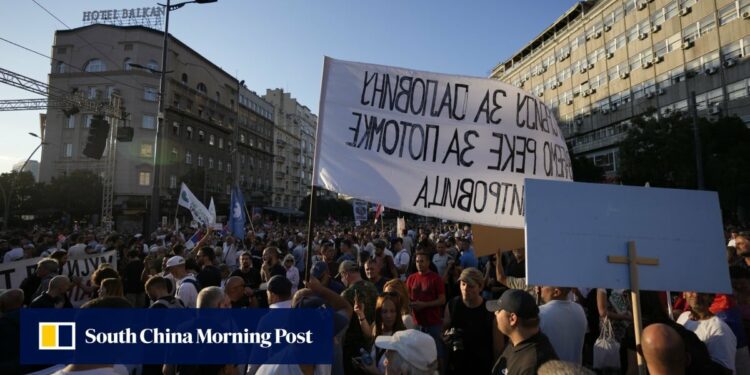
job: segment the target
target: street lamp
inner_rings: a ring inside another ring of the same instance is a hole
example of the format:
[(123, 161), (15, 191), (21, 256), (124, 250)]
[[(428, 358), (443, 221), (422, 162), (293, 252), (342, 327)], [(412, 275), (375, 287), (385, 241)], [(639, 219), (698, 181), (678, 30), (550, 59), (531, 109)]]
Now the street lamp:
[[(9, 187), (7, 194), (7, 196), (3, 193), (5, 202), (4, 213), (3, 229), (5, 232), (8, 228), (8, 224), (10, 215), (10, 208), (15, 181), (15, 175), (11, 175)], [(40, 140), (39, 144), (32, 152), (23, 164), (17, 173), (21, 174), (33, 156), (38, 150), (42, 145), (47, 145), (48, 143), (44, 142), (40, 136), (30, 131), (28, 134)]]
[(175, 4), (171, 4), (171, 0), (167, 0), (166, 4), (158, 4), (165, 8), (165, 24), (162, 51), (162, 59), (160, 75), (159, 97), (158, 104), (158, 118), (155, 131), (153, 173), (153, 178), (152, 191), (150, 203), (150, 213), (149, 228), (150, 232), (156, 231), (160, 222), (159, 218), (160, 190), (160, 182), (161, 168), (160, 164), (161, 142), (161, 138), (160, 134), (162, 130), (165, 118), (164, 107), (164, 97), (166, 89), (166, 73), (168, 49), (168, 40), (169, 15), (171, 11), (176, 10), (187, 4), (192, 3), (204, 4), (216, 2), (218, 0), (199, 0), (187, 1)]

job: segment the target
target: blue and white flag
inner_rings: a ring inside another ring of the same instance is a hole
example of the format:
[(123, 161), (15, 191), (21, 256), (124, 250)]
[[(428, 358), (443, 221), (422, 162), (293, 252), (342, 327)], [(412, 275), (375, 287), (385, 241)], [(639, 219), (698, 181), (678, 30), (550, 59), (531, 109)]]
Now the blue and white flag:
[(178, 204), (190, 210), (194, 220), (203, 225), (208, 225), (212, 223), (211, 215), (209, 211), (194, 195), (190, 190), (185, 183), (182, 183)]
[(243, 239), (245, 235), (244, 231), (246, 220), (244, 207), (245, 207), (244, 197), (238, 186), (236, 186), (232, 189), (231, 198), (229, 225), (232, 235), (238, 238)]

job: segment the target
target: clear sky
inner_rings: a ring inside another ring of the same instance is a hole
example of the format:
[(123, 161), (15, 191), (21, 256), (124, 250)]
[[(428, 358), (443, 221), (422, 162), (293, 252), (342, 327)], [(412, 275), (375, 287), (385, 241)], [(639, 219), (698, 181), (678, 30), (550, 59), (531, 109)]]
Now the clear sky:
[[(170, 33), (228, 72), (244, 80), (249, 88), (261, 94), (268, 88), (283, 88), (317, 114), (323, 57), (381, 64), (442, 73), (486, 77), (496, 64), (506, 59), (536, 36), (574, 4), (574, 0), (368, 0), (221, 0), (211, 4), (190, 4), (170, 14)], [(0, 37), (50, 56), (55, 30), (68, 28), (31, 0), (0, 0)], [(39, 142), (27, 132), (39, 132), (39, 112), (31, 111), (0, 112), (0, 172), (8, 172), (14, 163), (25, 160)], [(35, 0), (71, 28), (82, 27), (82, 11), (155, 6), (155, 2), (136, 0)], [(45, 82), (50, 71), (49, 60), (0, 40), (0, 67)], [(0, 84), (0, 99), (39, 98), (35, 94)]]

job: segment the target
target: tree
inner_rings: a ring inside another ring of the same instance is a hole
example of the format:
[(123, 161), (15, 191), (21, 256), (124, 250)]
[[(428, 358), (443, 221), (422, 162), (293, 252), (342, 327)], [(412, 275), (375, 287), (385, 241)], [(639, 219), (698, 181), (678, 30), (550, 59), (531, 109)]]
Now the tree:
[(579, 182), (587, 182), (600, 183), (604, 181), (604, 172), (603, 168), (596, 166), (592, 160), (583, 156), (575, 157), (570, 153), (571, 165), (573, 171), (574, 181)]
[[(694, 148), (693, 122), (690, 118), (678, 113), (657, 119), (649, 115), (635, 119), (626, 139), (620, 144), (620, 167), (623, 183), (633, 185), (643, 185), (648, 182), (655, 187), (688, 188), (692, 189), (697, 188), (697, 175)], [(698, 123), (701, 144), (705, 186), (706, 190), (717, 191), (725, 217), (736, 220), (738, 208), (750, 202), (750, 130), (741, 119), (735, 116), (720, 118), (714, 122), (701, 118)]]
[(56, 211), (69, 214), (75, 220), (85, 219), (87, 216), (101, 214), (102, 204), (102, 182), (100, 176), (91, 171), (85, 170), (76, 170), (68, 174), (53, 178), (51, 182), (43, 187), (43, 195), (40, 200), (44, 207), (50, 208)]
[(623, 183), (633, 185), (644, 185), (647, 181), (653, 186), (679, 188), (696, 188), (696, 177), (692, 125), (692, 120), (678, 113), (657, 119), (650, 113), (641, 117), (634, 118), (626, 139), (620, 145), (620, 170)]

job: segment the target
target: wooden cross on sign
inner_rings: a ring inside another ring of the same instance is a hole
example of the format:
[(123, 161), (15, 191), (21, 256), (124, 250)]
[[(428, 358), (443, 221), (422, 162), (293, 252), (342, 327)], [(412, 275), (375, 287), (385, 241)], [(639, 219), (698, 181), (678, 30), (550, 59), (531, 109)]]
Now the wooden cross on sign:
[[(608, 263), (624, 264), (628, 264), (629, 268), (631, 299), (633, 314), (635, 337), (636, 348), (640, 346), (641, 342), (642, 322), (640, 304), (638, 269), (638, 265), (658, 266), (659, 262), (658, 258), (638, 258), (637, 254), (635, 241), (628, 241), (628, 256), (613, 256), (611, 255), (607, 257)], [(645, 364), (642, 355), (638, 353), (637, 358), (639, 374), (645, 374)]]

